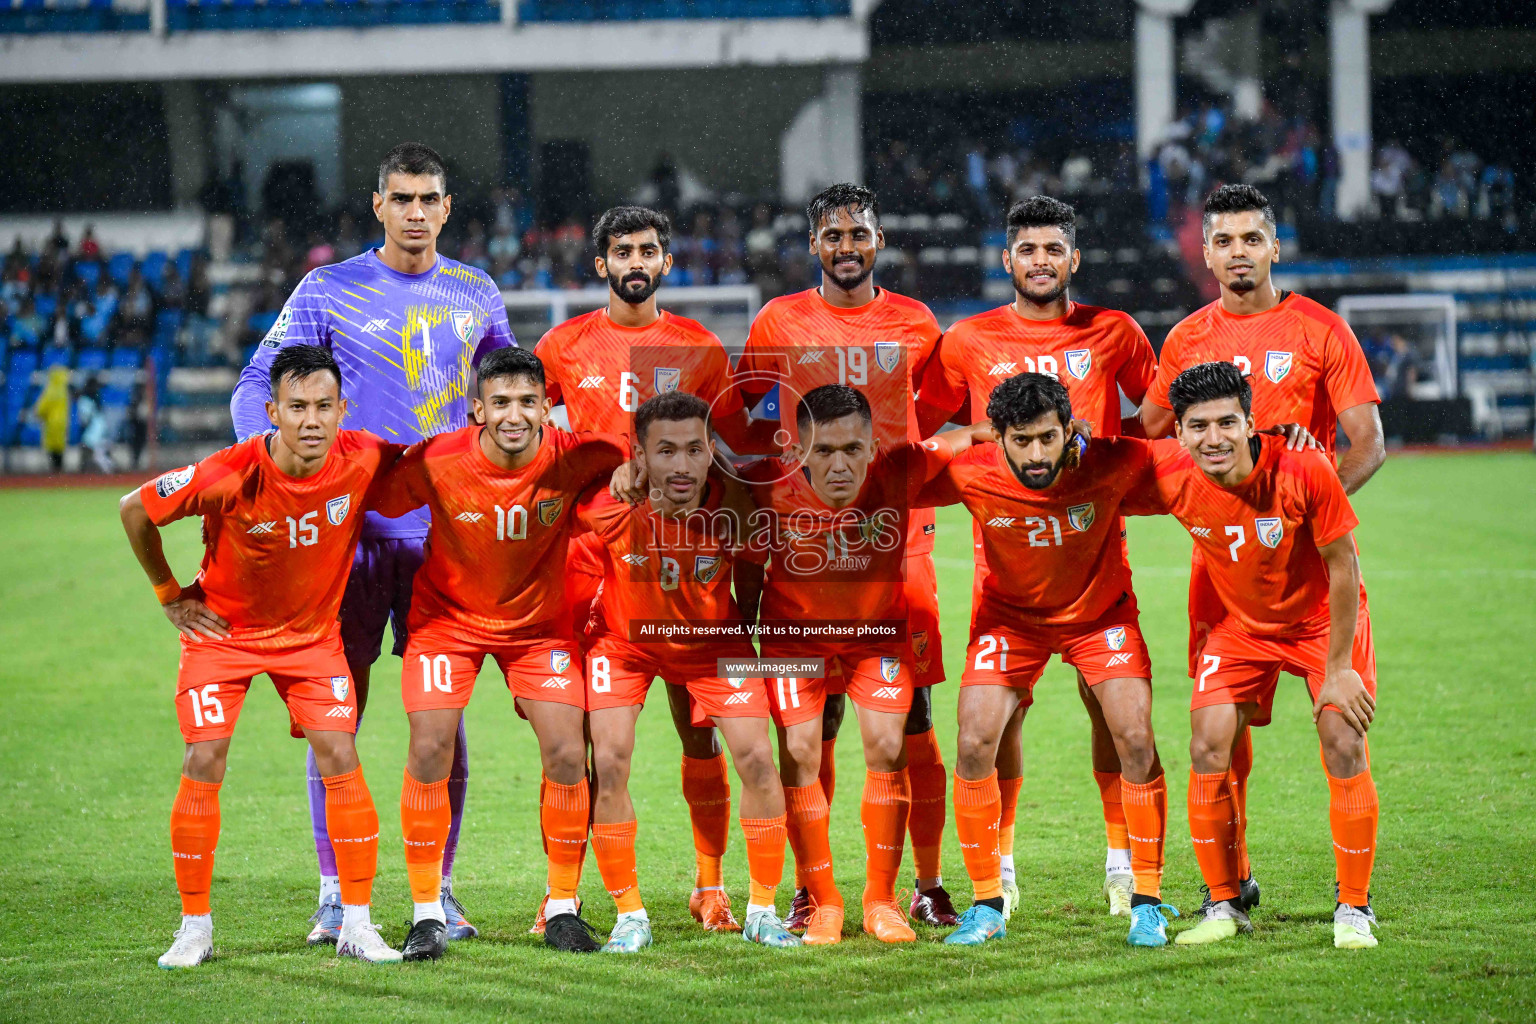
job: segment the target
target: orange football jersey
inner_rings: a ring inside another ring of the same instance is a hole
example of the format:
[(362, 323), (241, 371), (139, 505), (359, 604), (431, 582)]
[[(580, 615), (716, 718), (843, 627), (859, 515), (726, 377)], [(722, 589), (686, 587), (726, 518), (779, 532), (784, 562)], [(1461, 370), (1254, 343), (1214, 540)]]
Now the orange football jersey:
[(424, 505), (430, 509), (431, 525), (425, 559), (415, 578), (409, 625), (412, 633), (429, 626), (467, 644), (493, 646), (531, 637), (552, 636), (565, 611), (565, 562), (577, 500), (585, 489), (620, 465), (627, 455), (624, 439), (610, 434), (568, 433), (546, 425), (535, 460), (519, 470), (507, 471), (493, 464), (480, 447), (481, 426), (472, 425), (422, 441), (408, 448), (384, 482), (375, 507), (392, 518)]
[(1264, 436), (1260, 440), (1255, 469), (1242, 484), (1228, 489), (1207, 478), (1177, 441), (1170, 439), (1153, 442), (1159, 490), (1166, 508), (1190, 532), (1215, 589), (1232, 620), (1240, 629), (1258, 636), (1286, 636), (1326, 631), (1329, 625), (1329, 578), (1318, 548), (1346, 535), (1359, 524), (1330, 460), (1317, 450), (1289, 451), (1283, 438)]
[(533, 351), (545, 364), (547, 395), (554, 401), (564, 400), (571, 429), (628, 435), (638, 405), (658, 394), (675, 390), (691, 393), (712, 404), (716, 415), (730, 415), (742, 407), (742, 397), (730, 386), (732, 377), (729, 357), (717, 336), (696, 321), (663, 310), (655, 322), (639, 329), (615, 324), (604, 308), (568, 320), (548, 330)]
[(771, 554), (760, 610), (761, 619), (797, 621), (853, 620), (864, 621), (905, 619), (907, 608), (904, 594), (905, 542), (914, 501), (919, 492), (953, 457), (948, 443), (936, 438), (881, 449), (869, 466), (867, 478), (857, 498), (845, 508), (833, 509), (816, 493), (805, 471), (794, 463), (773, 457), (746, 466), (742, 472), (757, 505), (742, 556), (761, 560)]
[(1085, 624), (1097, 621), (1120, 601), (1132, 595), (1132, 582), (1120, 525), (1122, 515), (1157, 514), (1164, 511), (1157, 487), (1151, 447), (1145, 442), (1125, 437), (1093, 440), (1076, 468), (1064, 468), (1050, 487), (1038, 491), (1027, 488), (1016, 479), (1000, 446), (988, 443), (974, 446), (954, 459), (917, 497), (920, 504), (946, 505), (964, 502), (977, 524), (985, 556), (986, 575), (982, 579), (974, 633), (986, 631), (987, 626), (1012, 621), (1044, 626)]
[(1156, 374), (1157, 362), (1150, 343), (1133, 318), (1126, 313), (1073, 302), (1065, 316), (1047, 321), (1033, 321), (1020, 316), (1011, 304), (958, 321), (946, 332), (920, 383), (924, 402), (957, 413), (969, 398), (971, 423), (986, 418), (986, 405), (996, 384), (1024, 371), (1053, 375), (1067, 387), (1075, 416), (1092, 424), (1094, 437), (1118, 436), (1121, 431), (1121, 390), (1132, 403), (1140, 404)]
[(340, 430), (320, 472), (306, 478), (293, 478), (280, 470), (267, 450), (268, 434), (254, 436), (213, 454), (196, 464), (168, 472), (139, 488), (148, 517), (158, 526), (192, 515), (202, 515), (205, 552), (197, 582), (207, 606), (230, 623), (231, 641), (260, 649), (297, 646), (322, 640), (334, 629), (371, 492), (404, 448), (363, 431)]
[(1301, 423), (1331, 454), (1335, 448), (1338, 412), (1356, 405), (1380, 401), (1367, 360), (1355, 335), (1343, 318), (1310, 298), (1290, 292), (1275, 307), (1262, 313), (1244, 316), (1228, 313), (1218, 300), (1185, 318), (1171, 330), (1161, 350), (1157, 375), (1147, 394), (1149, 400), (1169, 410), (1168, 386), (1183, 370), (1205, 362), (1232, 361), (1250, 376), (1256, 425), (1261, 429), (1288, 422)]
[[(741, 388), (747, 395), (759, 397), (779, 384), (779, 420), (790, 442), (798, 437), (796, 414), (800, 397), (816, 387), (833, 383), (850, 385), (860, 390), (871, 404), (875, 437), (883, 446), (921, 439), (913, 396), (942, 333), (935, 318), (923, 303), (880, 287), (871, 303), (852, 309), (833, 306), (814, 288), (774, 299), (765, 305), (753, 322), (746, 345), (736, 369)], [(912, 517), (909, 554), (920, 554), (932, 551), (933, 519), (929, 512)]]
[[(665, 517), (644, 503), (635, 507), (613, 499), (604, 488), (584, 500), (577, 512), (580, 518), (604, 544), (605, 568), (601, 602), (603, 631), (650, 651), (683, 650), (695, 655), (710, 642), (659, 642), (655, 635), (639, 635), (635, 623), (676, 622), (694, 625), (741, 624), (741, 615), (732, 595), (732, 561), (736, 532), (732, 519), (720, 506), (721, 488), (711, 482), (701, 507), (680, 517)], [(751, 639), (743, 633), (727, 640), (737, 651)]]

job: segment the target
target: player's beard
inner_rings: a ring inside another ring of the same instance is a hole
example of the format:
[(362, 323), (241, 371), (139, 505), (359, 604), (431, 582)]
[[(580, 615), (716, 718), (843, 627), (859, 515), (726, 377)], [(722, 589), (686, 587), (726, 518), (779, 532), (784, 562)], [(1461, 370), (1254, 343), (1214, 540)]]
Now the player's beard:
[(1013, 277), (1013, 282), (1016, 292), (1031, 304), (1042, 306), (1048, 306), (1060, 300), (1067, 293), (1073, 273), (1068, 268), (1058, 278), (1056, 283), (1047, 293), (1041, 294), (1031, 293), (1028, 288), (1027, 273), (1023, 279), (1016, 273)]
[(853, 278), (842, 277), (837, 271), (837, 264), (834, 262), (832, 271), (827, 274), (840, 289), (850, 292), (861, 286), (873, 273), (875, 260), (871, 259), (866, 262), (862, 262), (859, 270)]
[(1254, 290), (1258, 287), (1260, 282), (1257, 276), (1257, 267), (1252, 267), (1253, 272), (1243, 276), (1233, 276), (1227, 286), (1230, 291), (1240, 294), (1245, 294)]
[(1069, 441), (1058, 460), (1052, 465), (1049, 475), (1041, 482), (1031, 482), (1025, 475), (1025, 471), (1037, 468), (1043, 464), (1037, 463), (1030, 463), (1022, 466), (1015, 464), (1011, 457), (1005, 454), (1011, 470), (1021, 485), (1031, 490), (1043, 490), (1051, 486), (1062, 470), (1067, 465), (1069, 455), (1073, 449), (1073, 444)]
[[(653, 278), (641, 271), (633, 271), (621, 278), (609, 275), (608, 279), (612, 291), (624, 302), (631, 305), (640, 305), (647, 301), (659, 288), (659, 275)], [(644, 288), (637, 292), (629, 286), (642, 279), (646, 282)]]

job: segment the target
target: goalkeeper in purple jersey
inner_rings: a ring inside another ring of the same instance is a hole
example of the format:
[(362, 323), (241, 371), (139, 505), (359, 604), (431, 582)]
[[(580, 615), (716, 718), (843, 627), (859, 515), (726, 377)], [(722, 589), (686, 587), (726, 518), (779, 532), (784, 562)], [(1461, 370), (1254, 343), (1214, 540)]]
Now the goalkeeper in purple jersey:
[[(297, 344), (322, 345), (331, 351), (341, 369), (348, 414), (343, 425), (406, 444), (466, 425), (475, 367), (486, 350), (515, 344), (498, 288), (483, 271), (438, 255), (435, 242), (451, 210), (444, 165), (437, 153), (422, 144), (404, 143), (391, 150), (381, 162), (373, 209), (385, 232), (385, 245), (340, 263), (315, 269), (301, 281), (239, 379), (230, 403), (236, 432), (240, 439), (268, 431), (269, 367), (280, 348)], [(371, 664), (379, 657), (385, 625), (393, 618), (394, 655), (404, 652), (413, 576), (421, 563), (430, 521), (425, 509), (393, 520), (369, 511), (340, 610), (343, 645), (356, 687), (359, 721), (367, 700)], [(335, 943), (342, 917), (336, 864), (326, 824), (324, 784), (311, 753), (308, 757), (309, 803), (321, 876), (320, 903), (308, 943)], [(467, 785), (467, 748), (461, 722), (448, 789), (453, 818), (443, 858), (442, 900), (450, 939), (477, 935), (452, 893), (451, 875)]]

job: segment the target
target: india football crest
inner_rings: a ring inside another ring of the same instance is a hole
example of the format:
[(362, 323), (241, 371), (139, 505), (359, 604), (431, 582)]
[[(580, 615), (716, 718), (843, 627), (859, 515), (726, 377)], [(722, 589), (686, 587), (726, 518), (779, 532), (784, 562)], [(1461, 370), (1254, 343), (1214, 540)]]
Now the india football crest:
[(1069, 524), (1073, 529), (1079, 532), (1086, 532), (1092, 525), (1096, 518), (1093, 502), (1070, 506), (1067, 510), (1067, 516)]
[(468, 344), (471, 339), (475, 321), (474, 312), (466, 310), (454, 310), (449, 313), (450, 321), (455, 334), (462, 344)]
[(875, 342), (874, 348), (876, 363), (882, 371), (889, 373), (897, 367), (900, 359), (900, 342)]
[(677, 390), (680, 384), (681, 372), (679, 368), (656, 367), (654, 373), (654, 391), (658, 395)]
[(898, 658), (890, 657), (882, 657), (880, 661), (880, 669), (882, 677), (887, 682), (892, 683), (896, 682), (899, 672), (900, 662)]
[(557, 674), (565, 674), (571, 663), (571, 656), (568, 651), (560, 650), (552, 650), (550, 653), (550, 661), (551, 671)]
[(540, 500), (536, 506), (536, 511), (539, 522), (546, 527), (551, 526), (561, 513), (563, 506), (563, 498)]
[(911, 632), (911, 645), (915, 656), (919, 658), (926, 653), (928, 646), (928, 633), (924, 630), (919, 630)]
[(1273, 383), (1279, 383), (1290, 373), (1293, 363), (1293, 353), (1286, 351), (1267, 351), (1265, 362), (1265, 377)]
[(1260, 542), (1265, 546), (1272, 549), (1277, 547), (1283, 537), (1283, 521), (1279, 518), (1256, 518), (1254, 521)]
[(1125, 643), (1126, 637), (1126, 631), (1125, 627), (1115, 627), (1104, 631), (1105, 641), (1111, 650), (1118, 651), (1122, 649)]
[(338, 702), (346, 700), (349, 688), (349, 677), (345, 675), (331, 676), (330, 681), (332, 691), (335, 698)]
[(192, 465), (168, 472), (159, 477), (155, 485), (156, 493), (162, 498), (167, 498), (187, 485), (192, 479), (196, 470), (196, 466)]
[(1091, 368), (1091, 350), (1085, 349), (1071, 350), (1065, 352), (1066, 363), (1068, 371), (1073, 377), (1080, 380), (1085, 378)]
[(326, 505), (326, 512), (328, 520), (333, 526), (340, 526), (347, 517), (350, 507), (350, 494), (330, 499)]
[(718, 556), (697, 555), (695, 559), (695, 565), (694, 574), (697, 581), (706, 584), (710, 583), (717, 574), (723, 560)]

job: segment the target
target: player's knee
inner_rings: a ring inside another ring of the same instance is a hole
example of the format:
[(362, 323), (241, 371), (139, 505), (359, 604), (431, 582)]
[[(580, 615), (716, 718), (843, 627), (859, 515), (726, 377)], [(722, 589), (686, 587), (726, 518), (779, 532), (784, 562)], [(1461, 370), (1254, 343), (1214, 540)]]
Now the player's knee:
[(631, 770), (632, 750), (615, 747), (593, 747), (593, 766), (600, 784), (604, 786), (627, 786)]
[(1191, 737), (1190, 752), (1192, 770), (1200, 774), (1213, 774), (1227, 771), (1230, 766), (1230, 744), (1221, 742), (1219, 738), (1195, 732)]
[(821, 750), (821, 741), (815, 733), (807, 730), (792, 730), (785, 735), (782, 746), (784, 776), (786, 785), (798, 785), (803, 784), (794, 780), (804, 777), (814, 780), (820, 768)]
[(734, 753), (732, 760), (743, 787), (750, 789), (765, 789), (773, 786), (777, 775), (770, 746), (765, 736), (761, 743), (754, 744)]
[(1155, 758), (1155, 747), (1152, 729), (1149, 723), (1136, 723), (1120, 730), (1116, 736), (1116, 745), (1122, 765), (1122, 771), (1139, 777), (1145, 774), (1150, 768)]
[(448, 775), (451, 769), (455, 742), (454, 733), (443, 733), (412, 731), (409, 747), (409, 765), (412, 775), (422, 782), (434, 782)]
[(897, 771), (902, 766), (905, 749), (904, 735), (893, 730), (893, 732), (867, 737), (865, 741), (865, 756), (868, 770), (885, 773)]
[(561, 737), (547, 743), (542, 752), (542, 757), (545, 774), (552, 780), (565, 785), (572, 784), (586, 773), (586, 749), (584, 739), (578, 736), (569, 738)]
[(188, 745), (185, 752), (182, 773), (188, 778), (202, 782), (222, 782), (224, 776), (227, 750), (214, 744), (197, 743)]
[(1346, 726), (1341, 730), (1321, 736), (1322, 757), (1329, 774), (1336, 778), (1350, 778), (1367, 769), (1364, 738)]

